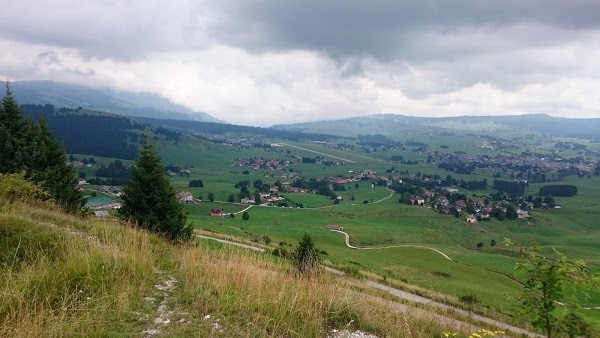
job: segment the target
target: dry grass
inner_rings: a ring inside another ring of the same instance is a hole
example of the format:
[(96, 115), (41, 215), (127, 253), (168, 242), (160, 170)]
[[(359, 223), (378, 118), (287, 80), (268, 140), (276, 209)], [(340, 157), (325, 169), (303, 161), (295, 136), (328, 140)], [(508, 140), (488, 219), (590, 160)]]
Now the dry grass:
[(308, 277), (298, 276), (287, 262), (276, 260), (272, 256), (234, 248), (216, 249), (203, 246), (170, 246), (152, 234), (122, 224), (114, 220), (84, 219), (64, 214), (48, 206), (35, 206), (30, 203), (0, 203), (0, 337), (127, 336), (141, 336), (144, 330), (151, 326), (157, 305), (145, 301), (144, 297), (157, 295), (156, 285), (167, 277), (177, 279), (177, 284), (170, 294), (163, 293), (165, 306), (173, 320), (169, 325), (160, 326), (159, 336), (236, 337), (324, 337), (332, 329), (358, 329), (384, 337), (439, 337), (444, 328), (432, 318), (422, 314), (414, 315), (393, 309), (390, 304), (360, 293), (348, 286), (351, 281), (326, 274), (318, 274)]

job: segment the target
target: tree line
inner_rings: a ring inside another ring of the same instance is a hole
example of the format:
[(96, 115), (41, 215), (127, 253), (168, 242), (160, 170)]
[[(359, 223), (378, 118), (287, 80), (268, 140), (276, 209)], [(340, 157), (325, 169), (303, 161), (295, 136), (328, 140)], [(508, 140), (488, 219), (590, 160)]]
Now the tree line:
[(328, 134), (306, 133), (270, 128), (255, 127), (235, 125), (211, 122), (190, 121), (176, 120), (168, 120), (148, 118), (139, 118), (138, 120), (143, 121), (158, 126), (162, 126), (166, 125), (172, 128), (182, 130), (192, 130), (197, 132), (218, 135), (226, 134), (230, 133), (241, 134), (262, 135), (271, 138), (284, 139), (294, 141), (310, 140), (311, 141), (325, 141), (332, 138), (339, 139), (353, 139), (349, 137), (333, 136)]
[(106, 116), (78, 113), (74, 110), (61, 108), (57, 114), (53, 105), (21, 105), (24, 114), (32, 117), (37, 121), (44, 119), (48, 127), (56, 134), (56, 138), (61, 142), (69, 153), (86, 154), (97, 156), (126, 159), (130, 160), (135, 158), (139, 150), (137, 144), (140, 140), (136, 131), (143, 131), (145, 126), (128, 118), (116, 116)]
[(493, 182), (493, 189), (500, 191), (517, 195), (521, 196), (524, 194), (525, 188), (528, 185), (524, 182), (516, 181), (508, 181), (495, 179)]
[(545, 196), (549, 195), (563, 197), (570, 197), (576, 195), (578, 191), (577, 187), (572, 185), (551, 185), (540, 188), (538, 195), (541, 196)]

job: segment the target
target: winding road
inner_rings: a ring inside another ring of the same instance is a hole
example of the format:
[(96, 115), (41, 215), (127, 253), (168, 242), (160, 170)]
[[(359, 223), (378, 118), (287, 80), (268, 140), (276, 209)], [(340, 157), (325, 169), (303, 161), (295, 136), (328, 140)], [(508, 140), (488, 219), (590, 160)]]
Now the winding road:
[(346, 246), (353, 249), (364, 250), (389, 249), (387, 248), (401, 248), (405, 247), (420, 248), (434, 251), (439, 254), (443, 256), (445, 258), (452, 261), (452, 259), (446, 254), (439, 250), (432, 248), (424, 246), (414, 245), (398, 245), (378, 247), (357, 247), (350, 244), (350, 238), (349, 234), (343, 231), (331, 229), (331, 231), (337, 232), (341, 233), (345, 235), (345, 242)]

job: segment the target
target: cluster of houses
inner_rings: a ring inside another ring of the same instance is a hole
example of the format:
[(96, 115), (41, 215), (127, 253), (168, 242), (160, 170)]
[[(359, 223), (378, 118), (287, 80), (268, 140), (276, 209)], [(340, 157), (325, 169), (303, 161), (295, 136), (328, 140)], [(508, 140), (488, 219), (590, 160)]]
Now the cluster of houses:
[(103, 193), (114, 196), (119, 197), (123, 195), (123, 192), (119, 189), (113, 186), (98, 186), (96, 190)]
[[(411, 196), (411, 204), (428, 207), (436, 210), (443, 214), (450, 214), (453, 208), (458, 212), (467, 210), (467, 203), (465, 200), (461, 199), (452, 202), (446, 197), (442, 195), (436, 195), (428, 191), (427, 197), (417, 196)], [(498, 205), (487, 205), (480, 201), (475, 201), (471, 211), (465, 220), (469, 223), (476, 223), (477, 221), (489, 219), (495, 208), (501, 208), (503, 212), (506, 212), (506, 208)], [(529, 212), (521, 209), (517, 209), (517, 215), (519, 219), (532, 218)]]
[(185, 191), (177, 191), (176, 194), (177, 199), (181, 202), (184, 203), (189, 203), (194, 202), (194, 199), (192, 193)]
[(248, 159), (236, 159), (232, 166), (245, 167), (249, 167), (255, 170), (283, 170), (288, 169), (289, 165), (299, 163), (299, 160), (295, 160), (289, 159), (286, 160), (282, 159), (277, 159), (252, 158)]
[(578, 163), (572, 163), (561, 158), (557, 157), (547, 157), (529, 156), (497, 155), (493, 157), (485, 155), (471, 155), (459, 153), (447, 153), (435, 151), (428, 154), (428, 162), (434, 164), (450, 163), (457, 167), (466, 168), (481, 168), (490, 169), (496, 172), (503, 172), (515, 177), (527, 178), (531, 173), (554, 173), (570, 169), (574, 169), (583, 174), (592, 174), (597, 166), (597, 162), (593, 160), (584, 160)]
[(74, 161), (69, 161), (65, 164), (74, 168), (92, 167), (93, 167), (93, 164), (91, 163), (84, 163), (81, 161), (76, 160)]
[(191, 173), (190, 171), (186, 169), (184, 169), (177, 171), (167, 170), (166, 174), (172, 177), (178, 175), (182, 176), (186, 176), (189, 177)]
[(90, 207), (90, 209), (96, 210), (105, 209), (110, 209), (114, 210), (121, 209), (122, 205), (122, 203), (120, 202), (112, 202), (104, 204), (103, 204)]
[[(285, 198), (278, 196), (272, 195), (269, 193), (262, 193), (261, 192), (260, 197), (262, 203), (272, 203), (285, 200)], [(256, 203), (255, 196), (250, 196), (252, 197), (242, 198), (240, 203), (245, 204), (254, 204)], [(273, 187), (276, 188), (278, 187)]]

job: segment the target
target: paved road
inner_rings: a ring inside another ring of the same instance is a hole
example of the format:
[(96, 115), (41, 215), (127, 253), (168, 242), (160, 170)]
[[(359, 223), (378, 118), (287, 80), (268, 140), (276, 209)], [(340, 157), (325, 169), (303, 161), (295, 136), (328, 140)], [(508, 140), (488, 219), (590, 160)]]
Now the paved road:
[(274, 146), (286, 146), (314, 153), (325, 156), (344, 161), (350, 163), (358, 163), (355, 161), (335, 156), (317, 151), (297, 146), (288, 144), (286, 143), (275, 143), (271, 145)]
[(246, 208), (240, 211), (239, 211), (232, 214), (239, 214), (244, 212), (250, 209), (256, 205), (251, 205)]
[[(365, 284), (372, 287), (389, 293), (400, 298), (416, 303), (428, 305), (443, 310), (450, 310), (476, 321), (489, 324), (497, 327), (500, 329), (524, 335), (528, 337), (544, 337), (544, 336), (518, 327), (476, 314), (439, 302), (401, 290), (374, 281), (364, 280)], [(402, 303), (395, 302), (397, 309), (406, 310), (421, 312), (427, 312), (427, 316), (433, 316), (443, 322), (449, 324), (454, 327), (461, 327), (471, 329), (476, 327), (471, 324), (426, 311), (422, 309), (418, 309)], [(206, 236), (196, 235), (197, 237), (214, 240), (221, 243), (233, 245), (265, 253), (265, 249), (244, 244)], [(340, 275), (344, 275), (344, 272), (331, 268), (325, 266), (325, 270)]]

